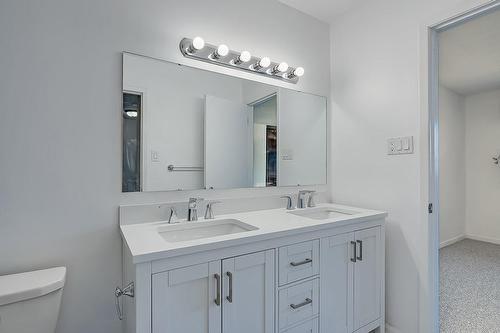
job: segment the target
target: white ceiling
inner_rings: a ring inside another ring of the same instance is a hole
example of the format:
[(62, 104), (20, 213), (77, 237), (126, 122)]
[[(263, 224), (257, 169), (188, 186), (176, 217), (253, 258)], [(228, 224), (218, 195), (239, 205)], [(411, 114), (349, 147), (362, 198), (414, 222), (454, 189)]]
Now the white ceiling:
[(360, 0), (277, 0), (283, 3), (298, 10), (317, 18), (325, 22), (330, 23), (333, 21), (336, 16), (341, 14), (347, 11), (355, 6)]
[(473, 94), (478, 92), (500, 88), (500, 9), (492, 13), (472, 20), (468, 22), (443, 32), (439, 34), (440, 41), (439, 43), (440, 61), (439, 65), (440, 71), (440, 80), (441, 84), (458, 93), (464, 95)]

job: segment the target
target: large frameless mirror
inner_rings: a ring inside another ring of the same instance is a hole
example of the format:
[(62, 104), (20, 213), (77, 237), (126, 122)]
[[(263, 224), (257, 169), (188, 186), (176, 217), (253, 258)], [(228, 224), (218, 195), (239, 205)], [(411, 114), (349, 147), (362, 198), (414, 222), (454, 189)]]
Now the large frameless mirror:
[(327, 110), (325, 97), (314, 95), (141, 56), (123, 53), (123, 104), (122, 117), (123, 143), (122, 192), (267, 187), (325, 184), (327, 171)]

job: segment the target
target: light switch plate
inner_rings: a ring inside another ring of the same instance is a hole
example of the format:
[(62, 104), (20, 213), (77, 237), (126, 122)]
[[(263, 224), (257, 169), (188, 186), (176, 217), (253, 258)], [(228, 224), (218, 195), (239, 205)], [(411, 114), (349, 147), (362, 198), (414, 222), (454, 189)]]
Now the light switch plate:
[(413, 137), (411, 136), (406, 136), (408, 137), (389, 138), (387, 142), (388, 142), (388, 155), (414, 154), (412, 153), (414, 152)]

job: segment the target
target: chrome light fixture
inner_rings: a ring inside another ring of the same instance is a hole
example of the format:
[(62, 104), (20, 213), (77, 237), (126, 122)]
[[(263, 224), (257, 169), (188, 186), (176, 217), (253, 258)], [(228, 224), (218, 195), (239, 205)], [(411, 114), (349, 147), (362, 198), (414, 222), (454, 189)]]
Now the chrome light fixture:
[(304, 70), (302, 67), (290, 68), (286, 62), (277, 63), (272, 61), (267, 57), (260, 57), (252, 56), (250, 52), (246, 50), (241, 52), (230, 50), (228, 46), (224, 44), (214, 45), (206, 43), (200, 36), (193, 39), (183, 38), (180, 43), (180, 50), (185, 57), (209, 63), (249, 72), (270, 78), (281, 80), (290, 83), (297, 83), (300, 77), (304, 75)]

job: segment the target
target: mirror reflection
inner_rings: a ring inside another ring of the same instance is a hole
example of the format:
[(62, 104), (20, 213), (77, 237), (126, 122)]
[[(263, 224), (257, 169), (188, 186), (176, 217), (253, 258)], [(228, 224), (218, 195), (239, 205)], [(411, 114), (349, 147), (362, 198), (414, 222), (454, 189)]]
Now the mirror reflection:
[(326, 98), (314, 95), (145, 57), (123, 53), (123, 108), (122, 112), (123, 142), (122, 192), (269, 187), (326, 184)]

